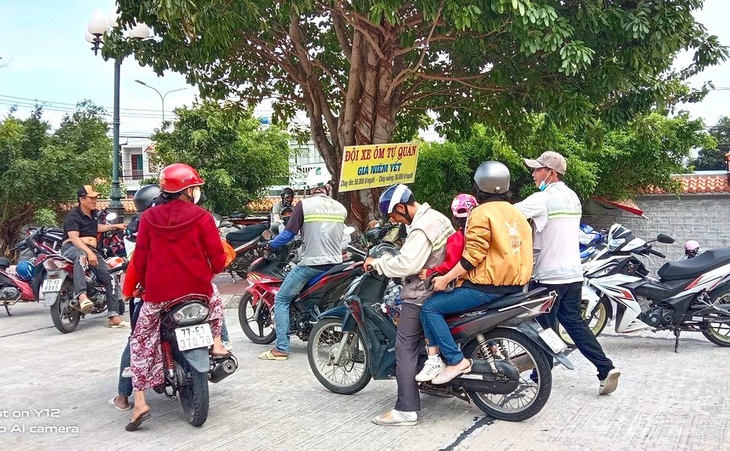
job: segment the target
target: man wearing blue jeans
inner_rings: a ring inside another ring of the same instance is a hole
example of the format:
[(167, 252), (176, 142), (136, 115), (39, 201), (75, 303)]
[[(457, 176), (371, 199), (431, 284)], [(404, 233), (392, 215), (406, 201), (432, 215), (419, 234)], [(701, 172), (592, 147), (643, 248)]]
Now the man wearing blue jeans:
[[(499, 297), (521, 291), (523, 286), (529, 282), (532, 270), (532, 243), (530, 226), (521, 212), (508, 202), (510, 181), (510, 172), (504, 164), (494, 161), (486, 161), (478, 167), (474, 176), (474, 194), (480, 205), (473, 209), (467, 218), (464, 250), (460, 261), (448, 274), (433, 279), (433, 290), (438, 292), (425, 301), (422, 311), (421, 318), (429, 347), (429, 358), (423, 369), (416, 377), (419, 382), (431, 381), (435, 384), (444, 384), (461, 375), (471, 371), (471, 360), (466, 359), (452, 337), (444, 316), (453, 313), (464, 311), (486, 304)], [(447, 285), (455, 279), (460, 286), (450, 292), (444, 292)], [(446, 361), (446, 366), (437, 358), (440, 349)]]
[(276, 339), (276, 347), (259, 355), (260, 360), (287, 360), (290, 349), (289, 329), (290, 325), (290, 305), (309, 280), (336, 265), (342, 263), (342, 250), (341, 245), (344, 233), (344, 222), (348, 212), (343, 205), (327, 196), (327, 186), (317, 186), (310, 190), (312, 196), (304, 199), (295, 205), (286, 227), (270, 244), (271, 249), (279, 249), (301, 232), (303, 242), (300, 263), (289, 272), (275, 297), (274, 316)]

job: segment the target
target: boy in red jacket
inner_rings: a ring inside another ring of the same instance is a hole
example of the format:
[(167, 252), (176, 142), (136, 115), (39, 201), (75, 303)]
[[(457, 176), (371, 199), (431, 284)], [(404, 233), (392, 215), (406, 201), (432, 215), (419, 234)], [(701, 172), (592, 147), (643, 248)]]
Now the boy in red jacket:
[[(131, 420), (126, 429), (130, 432), (151, 416), (143, 391), (162, 384), (164, 380), (162, 356), (160, 341), (160, 312), (176, 299), (191, 294), (199, 294), (210, 298), (213, 294), (212, 280), (214, 275), (223, 271), (226, 257), (212, 214), (196, 205), (201, 196), (200, 186), (205, 183), (193, 168), (184, 164), (173, 164), (161, 170), (160, 183), (165, 203), (145, 211), (141, 216), (134, 255), (134, 271), (145, 291), (145, 297), (130, 343), (133, 386), (136, 390), (134, 408)], [(220, 297), (211, 299), (209, 318), (214, 341), (211, 353), (215, 356), (223, 356), (228, 354), (221, 341), (221, 319), (224, 311)]]

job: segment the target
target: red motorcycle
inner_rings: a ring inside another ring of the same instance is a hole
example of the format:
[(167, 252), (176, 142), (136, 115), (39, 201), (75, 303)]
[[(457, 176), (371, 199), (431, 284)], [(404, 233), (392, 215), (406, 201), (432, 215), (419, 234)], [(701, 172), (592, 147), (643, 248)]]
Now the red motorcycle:
[[(269, 344), (275, 340), (273, 309), (276, 295), (289, 269), (292, 256), (292, 242), (275, 253), (264, 250), (265, 256), (257, 259), (248, 269), (247, 279), (249, 284), (240, 302), (238, 312), (239, 322), (245, 335), (253, 342), (259, 344)], [(298, 336), (302, 341), (306, 341), (320, 313), (341, 304), (343, 296), (353, 279), (363, 273), (362, 262), (349, 261), (335, 266), (310, 280), (291, 304), (290, 313), (290, 333)]]
[(0, 258), (0, 305), (5, 307), (8, 316), (12, 316), (8, 308), (18, 302), (36, 302), (39, 298), (40, 287), (42, 280), (40, 276), (43, 270), (36, 270), (37, 266), (42, 266), (44, 261), (51, 255), (57, 255), (60, 247), (56, 246), (57, 229), (48, 229), (44, 227), (28, 229), (29, 236), (21, 241), (9, 251), (29, 254), (31, 258), (19, 262), (15, 272), (9, 271), (10, 263), (7, 258)]

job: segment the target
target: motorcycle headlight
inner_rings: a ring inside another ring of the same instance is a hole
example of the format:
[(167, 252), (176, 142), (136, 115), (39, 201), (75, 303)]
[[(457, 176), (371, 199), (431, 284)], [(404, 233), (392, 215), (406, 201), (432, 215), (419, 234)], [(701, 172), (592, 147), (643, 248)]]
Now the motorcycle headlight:
[(203, 321), (207, 318), (209, 311), (208, 307), (203, 303), (195, 301), (193, 302), (187, 303), (177, 308), (172, 315), (173, 320), (179, 325), (183, 326), (197, 324)]

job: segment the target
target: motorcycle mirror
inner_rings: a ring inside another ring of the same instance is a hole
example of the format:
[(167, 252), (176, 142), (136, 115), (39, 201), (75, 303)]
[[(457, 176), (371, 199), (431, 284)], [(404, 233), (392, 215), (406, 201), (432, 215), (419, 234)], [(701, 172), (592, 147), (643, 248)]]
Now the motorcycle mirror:
[(262, 237), (266, 240), (267, 240), (271, 239), (272, 235), (272, 233), (268, 230), (264, 230), (266, 231), (262, 232)]
[(111, 222), (115, 220), (117, 218), (117, 214), (112, 212), (112, 213), (107, 214), (106, 219), (107, 222)]
[(659, 234), (656, 240), (661, 243), (667, 244), (671, 244), (675, 242), (675, 240), (671, 237), (667, 235), (663, 234)]
[(350, 235), (356, 231), (356, 229), (355, 228), (351, 226), (347, 226), (346, 228), (345, 226), (343, 233), (346, 235)]

